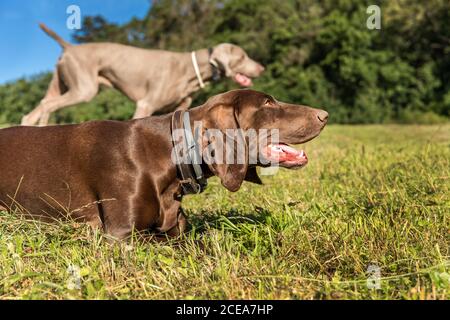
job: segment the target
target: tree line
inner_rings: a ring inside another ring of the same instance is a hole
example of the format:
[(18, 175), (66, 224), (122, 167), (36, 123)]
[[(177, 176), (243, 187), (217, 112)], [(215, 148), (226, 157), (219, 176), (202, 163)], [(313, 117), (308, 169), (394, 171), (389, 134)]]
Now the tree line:
[[(223, 42), (230, 42), (242, 46), (251, 57), (265, 65), (267, 69), (262, 76), (254, 81), (254, 89), (269, 93), (283, 101), (305, 104), (326, 109), (330, 114), (330, 121), (336, 123), (434, 123), (447, 121), (450, 116), (450, 0), (397, 0), (375, 1), (347, 0), (158, 0), (153, 2), (143, 19), (135, 18), (125, 24), (119, 25), (108, 21), (100, 15), (84, 17), (81, 29), (74, 32), (72, 40), (77, 43), (100, 41), (116, 42), (146, 48), (155, 48), (179, 51), (188, 51), (211, 46)], [(0, 123), (19, 123), (22, 116), (36, 106), (44, 94), (50, 79), (50, 74), (40, 74), (0, 86)], [(115, 90), (103, 89), (93, 101), (74, 108), (69, 107), (54, 114), (51, 122), (58, 123), (79, 122), (94, 119), (130, 119), (135, 108), (134, 104)], [(238, 87), (233, 81), (220, 81), (195, 95), (194, 105), (201, 104), (211, 95)], [(381, 29), (369, 30), (365, 24), (368, 18), (367, 7), (375, 3), (381, 8)]]

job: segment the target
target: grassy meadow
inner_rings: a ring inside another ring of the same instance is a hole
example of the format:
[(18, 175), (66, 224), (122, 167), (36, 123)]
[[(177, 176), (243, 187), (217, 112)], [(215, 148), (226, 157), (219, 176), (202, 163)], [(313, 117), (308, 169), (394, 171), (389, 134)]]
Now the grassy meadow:
[(450, 125), (422, 126), (381, 125), (361, 126), (331, 125), (320, 136), (304, 146), (310, 161), (305, 169), (293, 171), (283, 169), (273, 176), (263, 176), (264, 187), (245, 183), (238, 193), (230, 193), (220, 186), (217, 179), (211, 179), (209, 188), (201, 195), (184, 197), (183, 205), (188, 214), (192, 230), (182, 238), (164, 243), (144, 243), (135, 241), (111, 244), (100, 233), (82, 224), (70, 223), (55, 225), (25, 221), (4, 212), (0, 214), (0, 299), (175, 299), (450, 299)]

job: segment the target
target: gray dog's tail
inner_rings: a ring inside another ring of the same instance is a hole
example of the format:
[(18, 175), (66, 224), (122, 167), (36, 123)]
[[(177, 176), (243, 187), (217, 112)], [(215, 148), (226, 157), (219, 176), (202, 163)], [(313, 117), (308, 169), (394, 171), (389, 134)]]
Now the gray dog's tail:
[(42, 30), (48, 35), (56, 41), (64, 48), (65, 48), (71, 45), (63, 39), (53, 31), (46, 26), (42, 23), (39, 24), (39, 25)]

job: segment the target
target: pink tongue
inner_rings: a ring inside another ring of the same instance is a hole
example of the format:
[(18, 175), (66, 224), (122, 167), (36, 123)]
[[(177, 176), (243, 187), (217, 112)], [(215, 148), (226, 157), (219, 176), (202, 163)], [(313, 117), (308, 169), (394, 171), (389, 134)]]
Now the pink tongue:
[(234, 78), (235, 81), (239, 84), (244, 87), (247, 87), (252, 86), (252, 80), (248, 77), (240, 73), (237, 73)]
[(303, 151), (299, 151), (287, 145), (281, 144), (276, 146), (284, 151), (280, 154), (280, 161), (287, 160), (294, 160), (300, 157), (305, 157), (305, 155)]
[(284, 161), (293, 161), (301, 159), (307, 159), (306, 155), (303, 150), (300, 151), (293, 148), (285, 144), (277, 144), (275, 145), (270, 145), (265, 149), (265, 153), (270, 157), (268, 158), (274, 158), (281, 162)]

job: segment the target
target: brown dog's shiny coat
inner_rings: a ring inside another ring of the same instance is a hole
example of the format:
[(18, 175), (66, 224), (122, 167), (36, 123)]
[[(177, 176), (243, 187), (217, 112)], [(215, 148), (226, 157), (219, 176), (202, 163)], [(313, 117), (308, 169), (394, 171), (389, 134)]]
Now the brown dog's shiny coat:
[[(122, 122), (112, 121), (94, 121), (81, 124), (44, 127), (13, 127), (0, 130), (0, 205), (13, 210), (19, 207), (21, 211), (45, 219), (69, 216), (73, 219), (79, 219), (101, 228), (107, 233), (118, 238), (126, 238), (135, 229), (140, 231), (149, 230), (166, 233), (170, 236), (176, 236), (185, 229), (186, 221), (180, 208), (180, 185), (175, 165), (171, 160), (172, 143), (171, 130), (171, 114)], [(191, 122), (202, 121), (203, 129), (245, 129), (279, 129), (280, 141), (291, 144), (303, 143), (317, 136), (326, 124), (327, 113), (321, 110), (278, 102), (268, 95), (250, 90), (236, 90), (212, 97), (203, 105), (189, 110)], [(224, 187), (231, 191), (237, 191), (244, 180), (258, 182), (255, 168), (246, 164), (201, 165), (207, 177), (215, 175), (219, 177)]]

